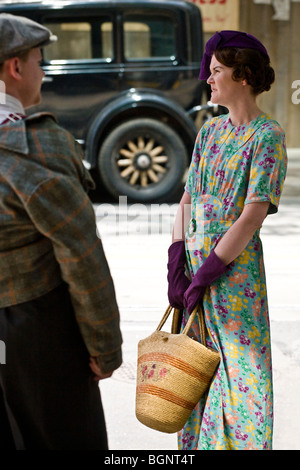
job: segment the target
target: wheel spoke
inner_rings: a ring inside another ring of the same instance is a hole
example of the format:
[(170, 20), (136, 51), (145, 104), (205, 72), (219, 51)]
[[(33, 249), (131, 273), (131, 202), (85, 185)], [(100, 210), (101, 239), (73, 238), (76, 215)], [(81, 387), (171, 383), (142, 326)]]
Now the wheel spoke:
[(161, 146), (158, 146), (156, 147), (150, 151), (149, 150), (149, 154), (152, 156), (150, 157), (154, 157), (156, 156), (164, 150), (165, 149)]
[(135, 153), (139, 150), (137, 146), (135, 145), (133, 141), (128, 141), (127, 145), (131, 151)]
[(134, 185), (136, 182), (138, 178), (140, 173), (139, 172), (138, 170), (135, 170), (132, 175), (129, 181), (129, 184)]
[(159, 173), (165, 173), (166, 171), (167, 170), (163, 167), (157, 164), (153, 164), (152, 166), (153, 170), (154, 170)]
[(133, 165), (132, 165), (130, 166), (129, 166), (124, 170), (120, 173), (121, 177), (125, 178), (135, 171), (135, 169)]
[(147, 173), (144, 170), (143, 173), (142, 171), (140, 175), (141, 185), (142, 187), (146, 187), (148, 183)]
[(144, 147), (144, 151), (146, 152), (150, 152), (153, 147), (154, 143), (154, 139), (152, 137), (148, 142), (146, 146)]
[(132, 164), (132, 160), (130, 159), (122, 159), (117, 161), (118, 166), (122, 167), (127, 166), (133, 165)]
[(120, 154), (128, 158), (129, 158), (133, 159), (134, 157), (134, 153), (131, 152), (125, 149), (121, 149), (120, 152)]
[(140, 136), (139, 138), (138, 136), (138, 148), (140, 149), (144, 149), (145, 145), (144, 138)]
[(166, 156), (156, 156), (153, 158), (153, 162), (158, 163), (166, 163), (168, 161), (168, 157)]
[(157, 181), (158, 183), (158, 178), (154, 171), (152, 170), (154, 169), (149, 169), (147, 172), (148, 176), (152, 182), (156, 183)]

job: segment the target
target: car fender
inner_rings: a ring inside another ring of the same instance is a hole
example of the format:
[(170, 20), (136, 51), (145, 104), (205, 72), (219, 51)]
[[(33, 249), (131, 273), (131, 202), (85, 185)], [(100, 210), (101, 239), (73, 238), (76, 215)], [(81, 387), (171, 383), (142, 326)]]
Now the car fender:
[(88, 134), (85, 149), (85, 159), (93, 169), (97, 166), (97, 156), (102, 141), (106, 137), (110, 130), (120, 123), (130, 119), (130, 114), (133, 118), (135, 112), (142, 109), (145, 116), (150, 115), (151, 111), (169, 116), (173, 123), (180, 129), (180, 133), (185, 135), (185, 139), (188, 143), (189, 149), (193, 146), (198, 130), (192, 117), (181, 107), (175, 102), (156, 91), (145, 89), (131, 89), (122, 93), (116, 98), (108, 102), (99, 112), (94, 119)]

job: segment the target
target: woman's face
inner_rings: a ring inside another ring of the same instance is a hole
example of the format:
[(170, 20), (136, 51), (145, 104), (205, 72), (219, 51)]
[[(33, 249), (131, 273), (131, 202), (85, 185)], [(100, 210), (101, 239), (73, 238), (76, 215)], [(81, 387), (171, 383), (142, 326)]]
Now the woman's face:
[(216, 104), (224, 106), (228, 108), (234, 103), (236, 104), (242, 91), (244, 88), (244, 81), (234, 81), (232, 78), (233, 69), (224, 65), (218, 61), (213, 54), (211, 61), (210, 68), (211, 74), (207, 81), (207, 82), (211, 87), (211, 101)]

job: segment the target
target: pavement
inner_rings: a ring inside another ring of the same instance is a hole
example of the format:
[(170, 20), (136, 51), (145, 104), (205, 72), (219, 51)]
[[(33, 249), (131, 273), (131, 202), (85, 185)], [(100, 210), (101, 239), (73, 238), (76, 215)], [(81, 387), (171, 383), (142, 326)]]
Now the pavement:
[[(130, 206), (106, 203), (94, 205), (99, 229), (106, 254), (114, 280), (121, 317), (121, 327), (123, 335), (123, 365), (109, 378), (99, 383), (106, 419), (110, 450), (121, 451), (177, 451), (176, 434), (165, 434), (150, 429), (141, 424), (135, 417), (135, 386), (137, 347), (138, 341), (152, 333), (156, 328), (168, 304), (166, 274), (167, 250), (170, 243), (172, 226), (178, 204), (144, 205), (134, 204)], [(273, 450), (300, 450), (300, 409), (299, 402), (300, 380), (300, 300), (298, 296), (300, 283), (300, 149), (288, 150), (289, 162), (287, 178), (278, 214), (267, 217), (261, 232), (264, 249), (271, 327), (275, 418), (274, 427)], [(169, 332), (167, 323), (164, 327)]]

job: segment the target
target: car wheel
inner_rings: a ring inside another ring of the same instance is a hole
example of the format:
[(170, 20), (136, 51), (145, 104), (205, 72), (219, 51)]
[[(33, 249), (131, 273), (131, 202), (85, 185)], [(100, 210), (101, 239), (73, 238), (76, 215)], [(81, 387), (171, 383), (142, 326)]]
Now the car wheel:
[(164, 123), (151, 119), (142, 118), (125, 122), (113, 130), (103, 143), (99, 152), (99, 169), (101, 180), (110, 194), (117, 198), (121, 195), (125, 195), (131, 200), (143, 202), (153, 202), (168, 200), (183, 187), (183, 176), (188, 163), (186, 149), (181, 139), (174, 130)]

